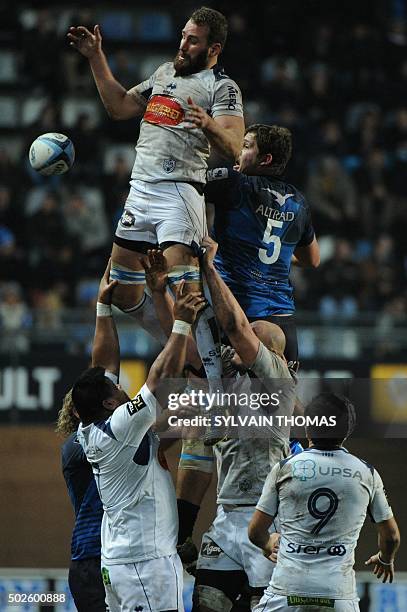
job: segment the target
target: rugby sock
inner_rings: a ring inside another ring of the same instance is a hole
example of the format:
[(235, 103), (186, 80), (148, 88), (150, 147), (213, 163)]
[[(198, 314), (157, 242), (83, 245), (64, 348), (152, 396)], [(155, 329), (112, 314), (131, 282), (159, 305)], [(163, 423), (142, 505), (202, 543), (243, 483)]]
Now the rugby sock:
[[(193, 329), (198, 351), (206, 374), (210, 393), (222, 392), (223, 389), (221, 380), (222, 374), (222, 364), (220, 354), (220, 336), (212, 306), (208, 303), (204, 310), (199, 313)], [(172, 267), (168, 275), (168, 280), (171, 287), (178, 284), (183, 280), (187, 282), (196, 283), (200, 282), (201, 277), (199, 267), (191, 265), (177, 265)]]
[(196, 505), (188, 501), (181, 499), (177, 499), (178, 515), (179, 521), (178, 544), (183, 544), (187, 538), (192, 536), (193, 531), (196, 520), (200, 507), (199, 505)]
[(199, 354), (206, 373), (210, 393), (223, 392), (222, 377), (222, 371), (221, 350), (220, 335), (212, 307), (209, 303), (200, 314), (199, 312), (198, 318), (194, 326), (194, 333)]
[(154, 304), (150, 292), (146, 286), (142, 299), (134, 306), (128, 309), (123, 309), (124, 312), (134, 318), (139, 325), (148, 333), (163, 347), (164, 347), (168, 339), (162, 329), (156, 313)]

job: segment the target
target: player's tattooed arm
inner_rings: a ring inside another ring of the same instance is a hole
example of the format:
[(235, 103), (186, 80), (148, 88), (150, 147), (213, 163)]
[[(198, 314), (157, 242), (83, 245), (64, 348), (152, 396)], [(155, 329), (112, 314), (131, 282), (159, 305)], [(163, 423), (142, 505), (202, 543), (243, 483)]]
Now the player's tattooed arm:
[(139, 93), (133, 89), (129, 92), (115, 79), (111, 71), (104, 53), (102, 49), (102, 38), (99, 25), (95, 25), (92, 33), (85, 26), (70, 27), (67, 36), (70, 45), (77, 50), (88, 59), (92, 72), (100, 97), (107, 112), (112, 119), (122, 120), (143, 115), (146, 107), (146, 99)]
[(112, 295), (117, 281), (109, 281), (110, 267), (110, 259), (100, 282), (97, 301), (97, 311), (95, 333), (92, 350), (92, 366), (101, 366), (113, 374), (118, 375), (120, 366), (120, 349), (118, 336), (116, 326), (111, 311)]
[(214, 119), (201, 107), (194, 103), (192, 99), (188, 97), (189, 110), (186, 117), (190, 128), (199, 128), (203, 130), (211, 145), (219, 154), (228, 159), (235, 161), (238, 157), (242, 148), (244, 133), (244, 119), (238, 116), (222, 115)]
[(258, 338), (255, 334), (246, 316), (230, 290), (221, 278), (214, 265), (214, 259), (218, 244), (208, 237), (205, 237), (202, 242), (202, 246), (205, 250), (202, 263), (207, 282), (211, 293), (212, 303), (216, 318), (245, 366), (250, 367), (256, 359), (258, 353), (260, 342)]

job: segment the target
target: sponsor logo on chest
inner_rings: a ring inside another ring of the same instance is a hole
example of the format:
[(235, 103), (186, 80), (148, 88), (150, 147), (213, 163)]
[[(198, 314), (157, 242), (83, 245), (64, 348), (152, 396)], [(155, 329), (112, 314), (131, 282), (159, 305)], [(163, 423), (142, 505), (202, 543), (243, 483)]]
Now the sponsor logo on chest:
[(184, 119), (185, 114), (183, 109), (179, 102), (174, 98), (170, 96), (157, 94), (152, 96), (147, 105), (144, 115), (144, 120), (150, 123), (158, 125), (164, 125), (175, 126), (181, 123)]

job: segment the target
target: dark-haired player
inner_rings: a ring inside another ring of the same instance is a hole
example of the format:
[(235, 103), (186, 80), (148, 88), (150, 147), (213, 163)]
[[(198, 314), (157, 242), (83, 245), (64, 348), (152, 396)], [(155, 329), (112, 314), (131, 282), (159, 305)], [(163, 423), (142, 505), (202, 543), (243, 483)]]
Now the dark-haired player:
[(214, 236), (219, 245), (215, 263), (222, 277), (233, 293), (250, 321), (265, 320), (278, 324), (283, 330), (286, 337), (286, 358), (291, 368), (298, 369), (298, 351), (296, 331), (293, 314), (295, 310), (292, 286), (289, 279), (290, 267), (293, 262), (301, 266), (317, 267), (319, 263), (319, 249), (312, 224), (310, 209), (303, 195), (295, 187), (284, 180), (284, 171), (292, 153), (292, 136), (288, 129), (275, 125), (253, 124), (246, 129), (243, 146), (239, 159), (238, 169), (218, 168), (208, 171), (208, 182), (205, 192), (206, 200), (215, 204)]
[(375, 523), (378, 531), (379, 552), (371, 557), (366, 564), (374, 564), (374, 573), (385, 582), (393, 580), (395, 555), (399, 545), (399, 531), (386, 497), (380, 476), (374, 468), (350, 453), (341, 444), (351, 433), (355, 418), (354, 407), (348, 400), (331, 393), (322, 393), (314, 398), (306, 408), (305, 415), (309, 417), (335, 417), (336, 426), (313, 425), (306, 429), (310, 445), (308, 449), (275, 465), (268, 477), (249, 528), (249, 539), (270, 557), (276, 553), (276, 536), (270, 537), (268, 530), (274, 519), (278, 515), (281, 533), (276, 566), (270, 583), (255, 612), (299, 612), (334, 609), (339, 612), (353, 612), (359, 610), (354, 569), (354, 553), (360, 532), (367, 513)]
[(166, 345), (151, 367), (147, 381), (132, 401), (111, 377), (118, 372), (119, 348), (116, 330), (109, 304), (98, 303), (93, 359), (98, 365), (85, 371), (74, 384), (72, 391), (72, 401), (81, 421), (78, 431), (78, 439), (91, 465), (104, 511), (101, 530), (101, 547), (102, 575), (106, 592), (106, 602), (111, 612), (131, 612), (138, 608), (157, 611), (174, 612), (182, 611), (182, 566), (176, 551), (178, 522), (175, 493), (170, 473), (159, 452), (159, 439), (152, 427), (156, 420), (160, 402), (165, 405), (169, 390), (169, 378), (181, 377), (184, 365), (187, 339), (197, 313), (202, 306), (203, 298), (194, 292), (183, 295), (184, 282), (177, 288), (177, 297), (174, 307), (174, 327)]
[[(88, 59), (102, 101), (109, 115), (114, 119), (128, 119), (134, 117), (143, 117), (130, 184), (130, 190), (122, 216), (117, 227), (112, 253), (111, 278), (119, 281), (114, 298), (116, 305), (133, 316), (154, 336), (159, 328), (155, 320), (151, 321), (152, 305), (149, 296), (144, 292), (145, 278), (140, 256), (158, 244), (164, 250), (171, 270), (169, 277), (171, 285), (177, 284), (184, 279), (187, 283), (187, 290), (201, 290), (199, 264), (195, 248), (207, 232), (203, 190), (206, 180), (207, 160), (211, 146), (224, 157), (234, 161), (240, 152), (244, 131), (244, 126), (241, 94), (235, 82), (228, 77), (218, 63), (218, 58), (224, 47), (227, 35), (227, 20), (218, 11), (202, 6), (192, 14), (182, 31), (179, 49), (174, 61), (160, 65), (150, 78), (127, 91), (114, 78), (102, 49), (102, 39), (99, 26), (95, 26), (93, 34), (83, 26), (70, 28), (68, 35), (71, 45)], [(212, 311), (209, 305), (198, 317), (195, 330), (198, 346), (210, 385), (213, 380), (216, 386), (221, 377), (221, 364)]]

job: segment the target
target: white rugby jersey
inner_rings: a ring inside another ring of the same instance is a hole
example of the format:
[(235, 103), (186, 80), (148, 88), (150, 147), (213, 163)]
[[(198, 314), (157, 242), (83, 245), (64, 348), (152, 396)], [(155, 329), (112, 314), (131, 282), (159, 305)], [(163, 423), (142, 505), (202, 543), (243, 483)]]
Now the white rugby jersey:
[[(231, 438), (220, 442), (214, 446), (214, 452), (217, 462), (218, 481), (217, 488), (217, 504), (257, 504), (265, 481), (273, 466), (289, 454), (289, 427), (276, 425), (266, 429), (270, 434), (265, 438), (266, 430), (256, 438), (256, 431), (246, 431), (242, 428), (239, 433), (239, 438)], [(244, 393), (248, 396), (253, 392), (259, 390), (259, 383), (262, 382), (269, 393), (281, 390), (280, 405), (255, 411), (248, 408), (245, 414), (253, 416), (272, 413), (290, 417), (293, 413), (295, 400), (295, 383), (291, 376), (286, 362), (260, 342), (256, 359), (250, 369), (256, 374), (258, 380), (250, 378), (247, 374), (237, 379), (231, 388), (227, 388), (227, 392)]]
[(187, 76), (175, 76), (175, 70), (172, 62), (167, 62), (159, 67), (150, 78), (130, 90), (149, 97), (146, 110), (141, 124), (140, 133), (136, 149), (136, 157), (132, 172), (131, 178), (151, 182), (158, 182), (163, 180), (206, 183), (207, 160), (209, 153), (209, 142), (200, 128), (186, 129), (185, 115), (189, 107), (187, 100), (190, 96), (194, 102), (206, 110), (214, 118), (222, 115), (243, 116), (241, 92), (235, 82), (228, 77), (218, 65)]
[(295, 595), (329, 597), (335, 599), (352, 599), (357, 597), (354, 566), (354, 552), (361, 528), (368, 512), (374, 523), (389, 519), (393, 516), (384, 491), (382, 480), (376, 470), (343, 448), (328, 451), (311, 448), (278, 463), (267, 478), (257, 509), (273, 516), (278, 515), (281, 527), (281, 539), (277, 563), (267, 592), (286, 596)]
[(87, 426), (79, 425), (78, 438), (92, 467), (104, 510), (101, 531), (102, 561), (107, 565), (143, 561), (176, 553), (176, 546), (178, 530), (178, 518), (174, 486), (164, 458), (158, 454), (159, 437), (150, 429), (156, 418), (156, 399), (145, 384), (134, 399), (117, 408), (108, 419)]

